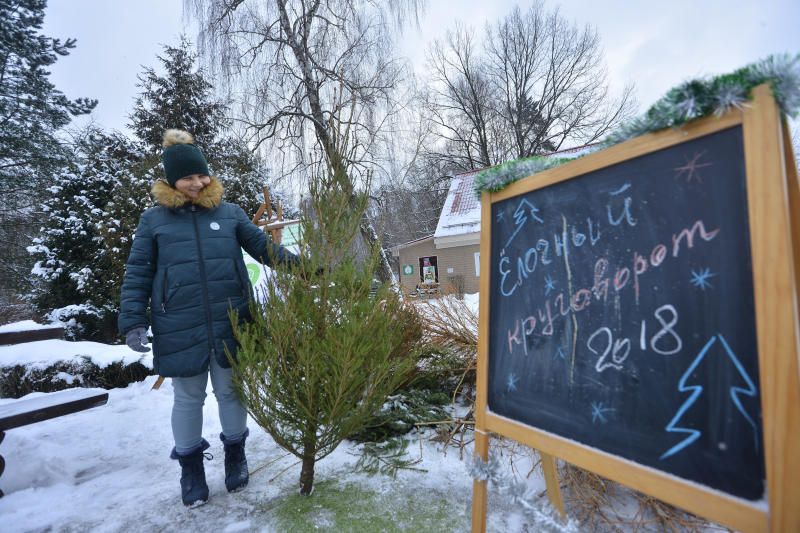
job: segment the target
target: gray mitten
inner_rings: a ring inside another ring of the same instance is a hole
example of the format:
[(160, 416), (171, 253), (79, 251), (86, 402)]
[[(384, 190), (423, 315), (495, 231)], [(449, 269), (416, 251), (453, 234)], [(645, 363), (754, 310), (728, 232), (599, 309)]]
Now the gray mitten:
[(133, 350), (137, 352), (149, 352), (151, 349), (144, 345), (148, 344), (147, 330), (141, 326), (130, 331), (126, 335), (126, 344)]

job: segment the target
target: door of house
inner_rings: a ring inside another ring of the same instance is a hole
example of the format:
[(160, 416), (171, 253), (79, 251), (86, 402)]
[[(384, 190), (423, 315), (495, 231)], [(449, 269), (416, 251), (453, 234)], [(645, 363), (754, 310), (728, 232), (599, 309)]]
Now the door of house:
[(423, 283), (438, 283), (438, 277), (437, 256), (430, 256), (428, 257), (423, 257), (419, 258), (420, 270), (420, 281)]

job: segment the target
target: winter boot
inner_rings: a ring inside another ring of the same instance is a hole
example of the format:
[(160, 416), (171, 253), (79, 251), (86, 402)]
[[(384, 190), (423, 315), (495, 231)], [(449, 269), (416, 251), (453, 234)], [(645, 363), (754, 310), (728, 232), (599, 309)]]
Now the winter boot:
[(248, 466), (244, 451), (246, 438), (250, 434), (247, 428), (242, 436), (234, 441), (227, 438), (221, 433), (220, 438), (224, 446), (225, 456), (225, 484), (228, 491), (233, 492), (240, 490), (247, 486), (249, 479)]
[(204, 458), (212, 459), (212, 455), (203, 452), (210, 447), (209, 443), (203, 438), (201, 445), (194, 450), (186, 454), (178, 454), (174, 447), (171, 453), (170, 457), (179, 461), (181, 468), (181, 476), (180, 480), (181, 488), (181, 493), (183, 504), (189, 507), (195, 507), (206, 503), (209, 496), (209, 489), (205, 479), (205, 475), (203, 462)]

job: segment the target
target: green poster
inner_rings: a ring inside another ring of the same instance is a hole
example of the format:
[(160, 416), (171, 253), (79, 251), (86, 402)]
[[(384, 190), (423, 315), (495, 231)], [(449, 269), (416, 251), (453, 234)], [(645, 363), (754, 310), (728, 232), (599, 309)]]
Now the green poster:
[(251, 284), (255, 285), (262, 273), (262, 269), (257, 264), (249, 263), (246, 266)]

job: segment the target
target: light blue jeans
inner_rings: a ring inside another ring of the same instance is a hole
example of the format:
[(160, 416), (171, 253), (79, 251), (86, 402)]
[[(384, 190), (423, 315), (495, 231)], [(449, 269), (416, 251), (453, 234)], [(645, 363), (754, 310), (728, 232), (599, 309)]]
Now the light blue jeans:
[(213, 391), (217, 400), (222, 433), (227, 441), (236, 442), (245, 434), (246, 429), (247, 411), (239, 399), (232, 384), (232, 369), (222, 368), (212, 355), (209, 371), (192, 377), (172, 378), (174, 398), (171, 420), (176, 452), (183, 455), (194, 451), (203, 444), (202, 430), (203, 420), (203, 407), (206, 394), (208, 376), (210, 372)]

